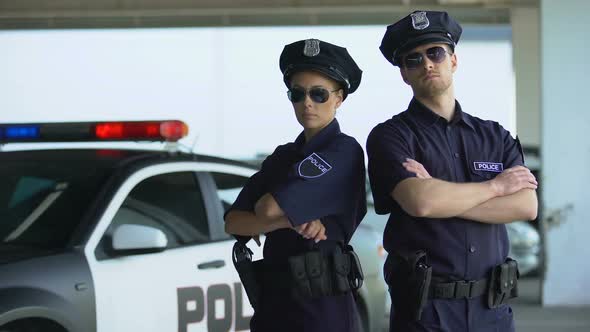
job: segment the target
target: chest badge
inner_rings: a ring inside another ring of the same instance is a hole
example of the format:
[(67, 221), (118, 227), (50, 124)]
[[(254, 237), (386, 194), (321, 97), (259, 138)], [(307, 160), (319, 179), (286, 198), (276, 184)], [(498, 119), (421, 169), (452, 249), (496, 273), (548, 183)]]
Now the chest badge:
[(298, 173), (300, 177), (307, 178), (316, 178), (321, 176), (325, 174), (331, 170), (332, 166), (327, 162), (320, 157), (315, 153), (313, 153), (300, 162), (298, 166)]
[(503, 165), (502, 163), (486, 162), (474, 162), (474, 170), (477, 171), (483, 171), (500, 173), (504, 171)]

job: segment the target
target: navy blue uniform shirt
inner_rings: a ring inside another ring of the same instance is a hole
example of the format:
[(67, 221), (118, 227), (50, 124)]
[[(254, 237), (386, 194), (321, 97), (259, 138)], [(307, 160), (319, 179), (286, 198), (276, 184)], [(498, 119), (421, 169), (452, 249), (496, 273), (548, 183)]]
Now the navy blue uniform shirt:
[(456, 101), (455, 114), (450, 123), (426, 107), (414, 98), (407, 110), (376, 126), (367, 139), (368, 167), (376, 212), (380, 214), (391, 213), (384, 234), (384, 248), (390, 253), (400, 249), (411, 250), (426, 250), (434, 275), (446, 275), (455, 280), (474, 280), (486, 277), (492, 267), (503, 262), (508, 255), (509, 244), (506, 229), (503, 224), (486, 224), (460, 218), (437, 219), (419, 218), (409, 216), (391, 196), (392, 191), (399, 182), (407, 178), (415, 177), (415, 173), (407, 172), (402, 164), (408, 157), (421, 163), (433, 178), (458, 183), (488, 181), (505, 169), (524, 164), (520, 144), (497, 122), (482, 120), (463, 112)]
[[(358, 225), (366, 213), (366, 200), (364, 154), (362, 148), (355, 139), (342, 133), (335, 118), (330, 124), (317, 134), (306, 144), (304, 136), (302, 132), (294, 142), (279, 146), (263, 163), (260, 171), (251, 177), (230, 210), (254, 211), (254, 206), (261, 196), (270, 192), (294, 227), (320, 218), (325, 227), (328, 240), (319, 242), (318, 246), (321, 250), (336, 246), (338, 241), (348, 243)], [(351, 319), (354, 319), (354, 301), (351, 294), (337, 297), (328, 297), (306, 301), (293, 298), (290, 293), (268, 292), (263, 296), (261, 312), (255, 312), (253, 319), (253, 327), (259, 330), (304, 331), (350, 331)], [(297, 255), (309, 250), (313, 245), (313, 240), (306, 240), (293, 229), (280, 229), (266, 234), (264, 250), (264, 261), (271, 263), (285, 263), (289, 256)]]

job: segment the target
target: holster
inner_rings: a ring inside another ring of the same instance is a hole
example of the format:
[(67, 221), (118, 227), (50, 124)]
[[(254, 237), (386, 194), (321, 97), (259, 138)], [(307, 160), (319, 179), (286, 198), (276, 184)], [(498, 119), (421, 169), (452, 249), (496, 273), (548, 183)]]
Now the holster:
[(519, 274), (517, 262), (511, 258), (507, 258), (505, 262), (492, 268), (490, 275), (490, 278), (488, 290), (488, 308), (495, 308), (506, 302), (509, 298), (514, 298), (518, 296), (518, 282)]
[(252, 251), (246, 246), (245, 242), (239, 240), (234, 243), (232, 254), (232, 259), (236, 270), (238, 274), (250, 303), (254, 310), (257, 311), (260, 301), (260, 285), (258, 284), (255, 267), (252, 261)]
[(403, 311), (410, 315), (410, 319), (420, 320), (422, 311), (428, 300), (430, 286), (432, 279), (432, 267), (428, 264), (426, 252), (420, 250), (412, 252), (396, 252), (391, 254), (388, 258), (391, 264), (391, 270), (386, 273), (386, 280), (395, 296), (402, 303), (394, 303), (394, 305), (401, 307)]
[(320, 297), (342, 295), (350, 291), (357, 291), (362, 285), (364, 277), (358, 256), (354, 252), (352, 246), (347, 245), (338, 248), (334, 251), (329, 253), (324, 253), (318, 250), (312, 250), (300, 255), (292, 256), (288, 259), (290, 272), (293, 283), (293, 289), (294, 295), (304, 298), (318, 298)]

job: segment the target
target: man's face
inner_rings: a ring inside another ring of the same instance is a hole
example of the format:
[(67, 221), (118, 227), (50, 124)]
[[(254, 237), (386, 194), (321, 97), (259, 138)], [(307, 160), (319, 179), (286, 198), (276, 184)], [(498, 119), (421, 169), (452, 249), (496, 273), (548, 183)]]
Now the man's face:
[(411, 86), (415, 96), (428, 97), (432, 97), (440, 95), (446, 92), (452, 86), (453, 78), (453, 74), (456, 70), (457, 66), (457, 59), (455, 54), (451, 53), (449, 46), (443, 43), (431, 43), (419, 46), (401, 55), (401, 65), (400, 70), (402, 77), (407, 84)]
[[(306, 130), (318, 131), (325, 127), (334, 119), (336, 110), (341, 104), (343, 100), (343, 92), (335, 81), (319, 73), (312, 71), (304, 71), (294, 74), (291, 80), (291, 89), (305, 92), (305, 98), (292, 103), (298, 121)], [(310, 94), (318, 96), (322, 91), (327, 99), (323, 102), (314, 101)]]

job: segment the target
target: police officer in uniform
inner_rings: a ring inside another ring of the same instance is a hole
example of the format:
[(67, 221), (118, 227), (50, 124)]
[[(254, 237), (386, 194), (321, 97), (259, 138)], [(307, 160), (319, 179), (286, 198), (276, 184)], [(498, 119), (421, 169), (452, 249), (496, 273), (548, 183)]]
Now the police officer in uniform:
[[(337, 259), (334, 253), (343, 251), (366, 212), (365, 170), (363, 149), (355, 139), (341, 132), (338, 122), (335, 118), (336, 112), (346, 98), (359, 87), (362, 72), (345, 48), (315, 39), (308, 39), (286, 45), (280, 57), (280, 67), (296, 117), (303, 130), (294, 142), (280, 145), (263, 163), (260, 171), (251, 177), (226, 215), (226, 231), (230, 234), (255, 237), (260, 234), (266, 234), (262, 264), (257, 264), (256, 277), (259, 281), (260, 297), (251, 322), (251, 331), (302, 331), (343, 332), (357, 330), (358, 319), (352, 290), (343, 289), (335, 290), (336, 282), (328, 281), (319, 293), (315, 289), (312, 271), (324, 271), (316, 280), (336, 280), (331, 267)], [(293, 275), (300, 262), (303, 278), (296, 281)], [(317, 270), (305, 264), (315, 260), (319, 256)], [(301, 286), (311, 293), (302, 295)]]
[[(521, 146), (498, 122), (479, 119), (466, 113), (454, 98), (453, 75), (459, 65), (455, 49), (462, 32), (460, 25), (445, 12), (417, 11), (387, 27), (380, 49), (385, 58), (400, 70), (402, 80), (412, 88), (413, 96), (407, 110), (376, 126), (369, 135), (367, 142), (369, 176), (377, 214), (391, 213), (384, 232), (384, 246), (389, 254), (384, 269), (392, 301), (389, 331), (514, 331), (512, 312), (505, 300), (517, 294), (517, 265), (507, 257), (509, 246), (505, 224), (512, 221), (535, 219), (537, 211), (536, 180), (524, 164)], [(482, 64), (482, 74), (491, 69)]]

